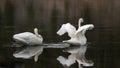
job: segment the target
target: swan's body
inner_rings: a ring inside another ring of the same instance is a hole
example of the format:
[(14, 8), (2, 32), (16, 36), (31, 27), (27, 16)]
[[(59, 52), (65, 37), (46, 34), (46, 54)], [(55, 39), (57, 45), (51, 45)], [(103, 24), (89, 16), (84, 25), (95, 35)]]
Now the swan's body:
[(72, 25), (69, 23), (61, 25), (63, 26), (58, 30), (57, 34), (60, 35), (62, 35), (67, 32), (69, 37), (72, 39), (68, 40), (62, 41), (65, 42), (73, 44), (81, 45), (85, 45), (87, 41), (87, 38), (85, 36), (86, 30), (88, 30), (94, 28), (94, 25), (93, 24), (89, 24), (81, 26), (81, 24), (83, 21), (82, 17), (81, 19), (80, 17), (78, 24), (78, 28), (76, 31), (76, 28)]
[(35, 27), (34, 32), (36, 34), (34, 34), (30, 32), (25, 32), (17, 34), (16, 34), (12, 37), (17, 41), (24, 43), (28, 45), (37, 45), (42, 43), (43, 41), (43, 37), (42, 36), (38, 34), (38, 29), (36, 28)]
[(64, 50), (67, 52), (72, 54), (68, 56), (68, 59), (63, 57), (64, 56), (60, 56), (56, 59), (64, 66), (65, 66), (69, 67), (77, 61), (78, 63), (79, 68), (82, 68), (81, 64), (84, 66), (93, 66), (94, 64), (92, 61), (88, 60), (85, 58), (85, 53), (87, 48), (86, 44), (85, 46), (81, 46), (76, 48)]

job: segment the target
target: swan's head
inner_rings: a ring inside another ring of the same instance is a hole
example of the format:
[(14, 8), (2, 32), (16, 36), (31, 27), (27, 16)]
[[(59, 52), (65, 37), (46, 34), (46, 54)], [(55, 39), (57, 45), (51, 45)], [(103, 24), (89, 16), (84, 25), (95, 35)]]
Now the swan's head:
[(35, 35), (41, 39), (42, 42), (43, 40), (43, 38), (40, 34), (39, 36), (38, 29), (36, 28), (34, 28), (34, 31)]
[(83, 18), (80, 18), (79, 20), (79, 24), (80, 23), (84, 22)]
[(84, 22), (83, 18), (80, 18), (78, 22), (78, 27), (79, 27), (82, 25), (80, 24)]
[(34, 28), (34, 31), (35, 35), (40, 35), (38, 33), (38, 29), (36, 28)]

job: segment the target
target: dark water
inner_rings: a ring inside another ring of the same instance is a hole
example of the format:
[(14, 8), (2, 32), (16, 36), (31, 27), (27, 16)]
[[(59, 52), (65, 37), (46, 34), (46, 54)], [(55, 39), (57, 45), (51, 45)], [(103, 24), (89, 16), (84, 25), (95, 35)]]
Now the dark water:
[[(90, 31), (87, 31), (86, 35), (88, 39), (88, 42), (92, 43), (88, 46), (88, 48), (86, 54), (86, 58), (94, 61), (94, 66), (92, 67), (88, 67), (89, 68), (120, 68), (120, 8), (119, 0), (0, 0), (0, 68), (63, 68), (62, 66), (56, 59), (59, 55), (68, 56), (68, 53), (64, 53), (63, 54), (62, 49), (44, 49), (43, 53), (39, 56), (39, 60), (35, 63), (33, 59), (19, 59), (15, 58), (12, 54), (18, 49), (14, 47), (11, 47), (13, 43), (13, 39), (12, 37), (14, 34), (22, 32), (27, 31), (33, 32), (33, 30), (36, 26), (39, 30), (39, 32), (44, 38), (44, 42), (47, 43), (54, 43), (62, 41), (64, 39), (68, 39), (67, 34), (61, 37), (56, 34), (56, 31), (60, 28), (61, 24), (69, 22), (75, 26), (77, 27), (78, 18), (83, 17), (86, 21), (82, 24), (86, 24), (91, 23), (95, 25), (94, 29)], [(77, 64), (76, 64), (71, 67), (72, 68), (77, 68)], [(84, 68), (88, 68), (86, 67), (84, 67)]]
[[(12, 55), (16, 50), (18, 48), (12, 47), (11, 47), (13, 43), (13, 41), (12, 37), (14, 33), (13, 28), (14, 27), (3, 27), (5, 28), (1, 28), (1, 34), (0, 38), (1, 36), (0, 43), (0, 68), (63, 68), (62, 65), (55, 59), (60, 55), (62, 55), (67, 57), (70, 54), (66, 53), (64, 53), (63, 54), (62, 49), (44, 49), (43, 53), (39, 56), (39, 58), (38, 62), (33, 62), (35, 61), (31, 58), (32, 59), (19, 59), (12, 56), (14, 55)], [(88, 31), (88, 33), (86, 34), (88, 38), (88, 41), (90, 41), (90, 43), (87, 50), (86, 54), (86, 58), (92, 60), (93, 60), (94, 64), (94, 66), (92, 67), (87, 67), (89, 68), (118, 68), (120, 67), (119, 63), (120, 57), (120, 45), (119, 47), (120, 43), (118, 42), (113, 42), (108, 39), (109, 40), (106, 40), (108, 37), (103, 35), (103, 36), (101, 35), (103, 39), (98, 39), (100, 40), (99, 42), (97, 38), (96, 38), (91, 36), (91, 32), (93, 34), (92, 32), (97, 33), (99, 31), (94, 30), (92, 31)], [(77, 68), (77, 64), (73, 64), (71, 68)], [(54, 39), (53, 42), (58, 42), (58, 41), (60, 37), (59, 36), (57, 40)], [(43, 42), (48, 42), (49, 40), (45, 41)], [(92, 35), (94, 36), (96, 34)], [(105, 34), (108, 32), (104, 33)], [(93, 38), (94, 40), (91, 39)], [(82, 67), (85, 68), (86, 68), (86, 67)], [(61, 39), (60, 40), (61, 42)], [(105, 39), (105, 42), (104, 40)], [(95, 40), (97, 41), (94, 41)]]

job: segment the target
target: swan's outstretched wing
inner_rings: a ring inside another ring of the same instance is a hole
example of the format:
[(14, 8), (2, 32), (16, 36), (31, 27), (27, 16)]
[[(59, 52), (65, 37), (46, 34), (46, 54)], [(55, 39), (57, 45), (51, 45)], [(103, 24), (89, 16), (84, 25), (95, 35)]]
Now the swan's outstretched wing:
[(75, 33), (75, 35), (79, 34), (80, 33), (85, 34), (87, 29), (88, 30), (95, 28), (94, 27), (94, 25), (92, 24), (88, 24), (83, 26), (82, 26), (79, 28), (78, 29)]
[(69, 23), (65, 24), (64, 23), (60, 29), (59, 29), (57, 33), (58, 35), (62, 35), (67, 32), (68, 32), (68, 36), (71, 37), (72, 37), (76, 30), (76, 28), (72, 25)]
[(76, 31), (76, 28), (72, 25), (69, 23), (67, 23), (65, 27), (66, 31), (68, 32), (68, 36), (71, 37), (73, 36)]
[(63, 24), (59, 30), (57, 32), (58, 35), (62, 35), (67, 32), (65, 29), (65, 25), (67, 24)]

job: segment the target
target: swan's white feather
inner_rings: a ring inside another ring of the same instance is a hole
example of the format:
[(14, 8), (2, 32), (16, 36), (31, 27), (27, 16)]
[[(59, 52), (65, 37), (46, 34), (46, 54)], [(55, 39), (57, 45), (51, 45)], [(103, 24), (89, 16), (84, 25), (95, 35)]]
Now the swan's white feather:
[(57, 32), (58, 35), (63, 35), (65, 32), (66, 34), (65, 25), (64, 23), (59, 30)]
[(94, 28), (94, 25), (92, 24), (86, 24), (88, 25), (84, 25), (78, 28), (78, 29), (75, 33), (75, 35), (79, 34), (82, 33), (80, 34), (85, 34), (86, 30), (89, 30)]
[(67, 32), (69, 37), (72, 37), (74, 33), (76, 30), (76, 28), (72, 25), (69, 23), (65, 23), (67, 24), (63, 24), (59, 30), (57, 32), (58, 35), (62, 35), (66, 33)]
[(69, 23), (67, 23), (65, 27), (66, 31), (68, 32), (68, 36), (71, 37), (73, 36), (76, 31), (76, 28), (72, 25)]
[(63, 65), (67, 65), (68, 67), (75, 63), (75, 59), (73, 59), (74, 57), (72, 59), (72, 55), (70, 55), (67, 60), (65, 57), (61, 56), (60, 56), (56, 59)]
[(88, 60), (85, 58), (85, 55), (87, 48), (86, 44), (85, 46), (82, 46), (68, 49), (65, 51), (71, 53), (68, 57), (69, 58), (65, 58), (62, 56), (60, 56), (56, 59), (63, 65), (67, 65), (69, 67), (77, 61), (78, 63), (78, 67), (81, 68), (83, 67), (81, 65), (85, 66), (89, 66), (87, 67), (92, 66), (95, 64), (93, 62)]
[[(87, 30), (90, 30), (91, 29), (94, 28), (94, 25), (93, 24), (86, 24), (86, 25), (81, 26), (81, 23), (83, 22), (83, 19), (81, 18), (79, 19), (79, 21), (78, 21), (78, 29), (76, 30), (76, 28), (74, 26), (69, 23), (66, 24), (63, 24), (65, 26), (60, 28), (60, 30), (58, 30), (58, 32), (57, 32), (59, 35), (63, 35), (64, 33), (67, 32), (69, 37), (71, 38), (69, 40), (66, 40), (62, 42), (66, 42), (71, 44), (74, 44), (74, 45), (85, 45), (87, 43), (87, 39), (86, 37), (85, 34)], [(61, 31), (60, 30), (61, 30)], [(61, 33), (61, 34), (60, 34)]]
[(38, 59), (38, 57), (43, 51), (43, 46), (37, 46), (35, 47), (28, 47), (19, 52), (13, 54), (14, 57), (19, 58), (28, 59), (34, 56), (36, 56), (35, 61), (39, 60)]
[[(43, 37), (36, 32), (35, 33), (37, 34), (34, 34), (30, 32), (22, 32), (24, 33), (20, 33), (13, 35), (13, 39), (17, 40), (17, 41), (30, 45), (37, 45), (42, 43), (43, 41)], [(33, 29), (36, 30), (36, 29), (37, 28)]]

